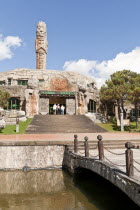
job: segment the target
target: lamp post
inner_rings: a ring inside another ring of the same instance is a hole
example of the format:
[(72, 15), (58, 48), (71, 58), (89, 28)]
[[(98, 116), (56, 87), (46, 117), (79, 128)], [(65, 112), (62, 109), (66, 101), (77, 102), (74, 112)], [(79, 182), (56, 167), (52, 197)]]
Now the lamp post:
[(17, 116), (16, 119), (16, 133), (20, 132), (19, 131), (19, 116)]
[(124, 131), (124, 127), (123, 118), (123, 110), (124, 109), (120, 108), (120, 119), (121, 131)]
[(136, 110), (136, 129), (138, 129), (138, 121), (139, 109), (139, 105), (137, 103)]

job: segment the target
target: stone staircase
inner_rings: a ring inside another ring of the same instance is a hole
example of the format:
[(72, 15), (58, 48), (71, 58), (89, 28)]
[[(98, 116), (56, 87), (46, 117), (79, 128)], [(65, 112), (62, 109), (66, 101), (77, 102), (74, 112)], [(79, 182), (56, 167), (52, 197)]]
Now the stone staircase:
[(100, 116), (102, 115), (99, 113), (88, 113), (85, 115), (95, 123), (102, 123), (101, 120), (97, 119), (96, 115), (97, 117), (97, 115)]
[(26, 133), (30, 134), (41, 133), (88, 133), (107, 132), (107, 131), (96, 124), (90, 119), (84, 115), (36, 115), (33, 119), (30, 125), (27, 127), (26, 132)]

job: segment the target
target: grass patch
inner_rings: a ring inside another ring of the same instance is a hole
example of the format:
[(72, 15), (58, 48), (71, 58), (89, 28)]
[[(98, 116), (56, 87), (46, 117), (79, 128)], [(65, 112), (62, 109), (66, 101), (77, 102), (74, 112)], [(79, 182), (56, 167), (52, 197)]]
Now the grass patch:
[(16, 125), (8, 125), (3, 129), (0, 131), (0, 134), (24, 134), (27, 127), (31, 122), (32, 120), (32, 118), (28, 118), (25, 122), (20, 122), (19, 125), (19, 131), (20, 132), (16, 133)]
[[(108, 123), (104, 124), (102, 123), (98, 123), (99, 126), (110, 132), (121, 132), (121, 127), (119, 126), (114, 125), (116, 124)], [(136, 127), (136, 122), (130, 122), (130, 126), (125, 126), (124, 129), (125, 132), (139, 132), (140, 131), (140, 121), (139, 124), (138, 123), (139, 127), (137, 130)]]

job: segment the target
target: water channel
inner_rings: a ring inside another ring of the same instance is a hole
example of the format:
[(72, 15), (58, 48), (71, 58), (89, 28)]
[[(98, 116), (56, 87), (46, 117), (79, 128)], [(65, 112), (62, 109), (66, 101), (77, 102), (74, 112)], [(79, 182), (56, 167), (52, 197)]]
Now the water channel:
[(106, 210), (115, 210), (128, 209), (139, 209), (134, 203), (129, 200), (126, 196), (113, 186), (108, 183), (98, 176), (88, 171), (82, 171), (82, 173), (79, 173), (73, 177), (65, 171), (61, 170), (39, 170), (35, 171), (30, 171), (26, 172), (18, 171), (0, 172), (0, 210), (4, 210), (8, 209), (15, 210)]

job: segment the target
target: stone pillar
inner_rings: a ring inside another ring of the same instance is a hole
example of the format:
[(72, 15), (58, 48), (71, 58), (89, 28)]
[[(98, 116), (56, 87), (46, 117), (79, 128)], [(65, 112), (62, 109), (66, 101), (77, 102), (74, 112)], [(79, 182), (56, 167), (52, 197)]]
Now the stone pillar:
[(78, 104), (77, 91), (75, 94), (75, 114), (78, 115)]
[(39, 114), (39, 94), (38, 92), (40, 91), (31, 89), (26, 89), (25, 93), (26, 103), (26, 116), (31, 118), (38, 114)]
[(42, 21), (37, 24), (36, 33), (36, 39), (35, 43), (36, 53), (36, 69), (46, 69), (46, 55), (48, 51), (48, 43), (46, 37), (47, 32), (46, 27), (46, 26), (45, 22), (42, 22)]
[(23, 100), (24, 102), (23, 98), (22, 101), (20, 97), (20, 111), (22, 110)]

